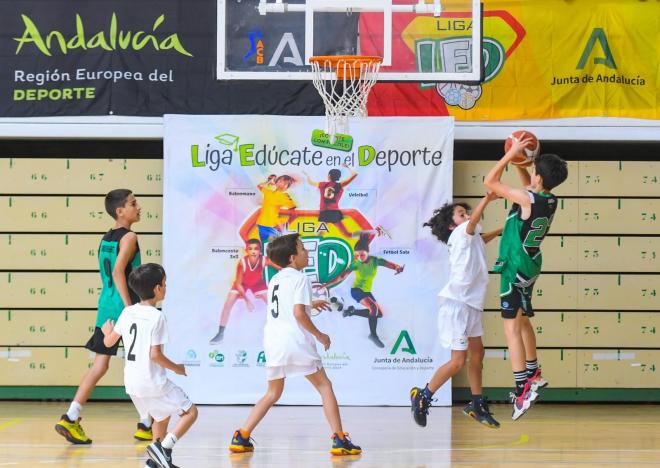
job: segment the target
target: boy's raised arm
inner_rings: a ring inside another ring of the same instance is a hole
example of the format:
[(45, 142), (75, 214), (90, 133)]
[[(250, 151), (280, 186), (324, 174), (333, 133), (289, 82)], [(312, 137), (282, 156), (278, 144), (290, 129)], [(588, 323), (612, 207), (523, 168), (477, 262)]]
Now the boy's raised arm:
[(509, 150), (497, 163), (486, 176), (484, 180), (484, 184), (488, 190), (492, 191), (497, 195), (521, 206), (527, 207), (532, 204), (527, 193), (523, 190), (514, 188), (501, 182), (501, 177), (505, 168), (510, 161), (527, 146), (532, 142), (532, 138), (525, 138), (520, 141), (514, 140)]
[(492, 192), (488, 192), (480, 201), (471, 214), (470, 219), (466, 228), (466, 233), (469, 235), (474, 235), (476, 227), (480, 220), (482, 216), (484, 210), (489, 202), (498, 198), (499, 197)]

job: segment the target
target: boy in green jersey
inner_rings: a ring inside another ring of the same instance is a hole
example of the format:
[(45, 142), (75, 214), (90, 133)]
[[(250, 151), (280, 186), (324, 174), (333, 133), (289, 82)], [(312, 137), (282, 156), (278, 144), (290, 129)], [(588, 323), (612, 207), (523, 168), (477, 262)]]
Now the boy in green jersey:
[[(98, 302), (98, 309), (95, 330), (85, 347), (96, 354), (92, 366), (83, 377), (68, 411), (55, 426), (55, 430), (73, 444), (89, 444), (93, 441), (87, 437), (79, 423), (81, 410), (100, 379), (107, 373), (110, 357), (117, 354), (118, 343), (109, 349), (103, 343), (104, 336), (100, 328), (108, 319), (116, 322), (124, 308), (140, 301), (128, 285), (128, 277), (132, 270), (140, 266), (140, 251), (136, 232), (131, 231), (131, 226), (140, 219), (140, 208), (135, 197), (131, 191), (126, 189), (116, 189), (108, 193), (105, 198), (105, 210), (115, 221), (114, 226), (102, 238), (98, 251), (99, 269), (103, 287)], [(151, 440), (151, 420), (144, 420), (139, 423), (134, 437), (140, 440)]]
[(547, 385), (538, 366), (534, 330), (529, 319), (534, 315), (531, 300), (533, 287), (541, 271), (542, 261), (540, 246), (550, 227), (558, 204), (557, 197), (550, 192), (554, 188), (566, 180), (568, 175), (566, 162), (555, 154), (541, 154), (534, 159), (531, 175), (522, 165), (515, 165), (523, 185), (522, 189), (514, 188), (502, 183), (500, 179), (505, 167), (533, 142), (523, 134), (520, 141), (514, 141), (510, 149), (494, 167), (485, 178), (484, 183), (487, 188), (513, 204), (505, 222), (499, 249), (499, 256), (493, 270), (501, 275), (500, 286), (501, 308), (510, 359), (515, 380), (515, 392), (511, 394), (513, 405), (512, 419), (516, 420), (524, 414), (538, 397), (537, 390)]
[(377, 320), (384, 315), (380, 305), (372, 293), (372, 286), (379, 266), (385, 267), (394, 270), (395, 274), (399, 274), (404, 270), (404, 266), (399, 265), (379, 257), (369, 255), (369, 244), (375, 235), (362, 233), (354, 248), (354, 255), (355, 259), (348, 268), (335, 278), (321, 286), (330, 287), (340, 283), (355, 271), (355, 278), (350, 291), (353, 299), (366, 308), (360, 309), (350, 306), (342, 312), (344, 317), (357, 316), (367, 318), (370, 332), (368, 337), (378, 348), (384, 348), (384, 344), (380, 339), (377, 333)]

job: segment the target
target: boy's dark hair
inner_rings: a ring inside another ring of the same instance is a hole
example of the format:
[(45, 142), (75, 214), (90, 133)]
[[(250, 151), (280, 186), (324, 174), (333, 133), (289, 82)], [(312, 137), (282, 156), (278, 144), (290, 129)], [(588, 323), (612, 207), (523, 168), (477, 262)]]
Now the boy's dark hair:
[(358, 241), (356, 243), (354, 249), (354, 251), (364, 251), (369, 252), (370, 235), (366, 234), (361, 234)]
[(250, 245), (257, 245), (260, 249), (261, 245), (261, 241), (260, 240), (255, 238), (250, 238), (246, 243), (246, 247)]
[(105, 200), (105, 207), (106, 211), (113, 219), (117, 219), (116, 209), (123, 207), (126, 203), (128, 198), (133, 192), (127, 189), (116, 189), (111, 191), (106, 195)]
[(442, 242), (446, 244), (447, 243), (453, 229), (456, 226), (453, 220), (454, 209), (458, 206), (463, 207), (466, 211), (470, 211), (471, 209), (470, 205), (466, 203), (449, 203), (442, 206), (440, 209), (434, 210), (433, 215), (429, 221), (423, 224), (423, 227), (429, 226), (432, 230), (432, 234), (438, 238)]
[(280, 180), (284, 180), (289, 183), (288, 184), (290, 187), (295, 181), (296, 180), (292, 177), (288, 175), (280, 175), (282, 176), (278, 176), (275, 180), (275, 183), (279, 182)]
[(298, 233), (293, 233), (291, 234), (283, 235), (272, 240), (267, 247), (267, 255), (270, 260), (277, 265), (284, 268), (289, 265), (291, 256), (297, 254), (297, 242), (300, 237)]
[(338, 169), (331, 169), (328, 173), (328, 177), (331, 181), (335, 182), (339, 181), (339, 180), (341, 176), (341, 171)]
[(541, 154), (535, 158), (534, 162), (536, 174), (541, 175), (543, 187), (548, 190), (551, 190), (565, 181), (568, 175), (567, 167), (567, 163), (556, 154)]
[(131, 272), (128, 279), (128, 283), (131, 289), (138, 295), (141, 300), (146, 300), (154, 298), (154, 289), (157, 285), (162, 284), (165, 277), (165, 270), (161, 265), (153, 263), (149, 263), (141, 265)]

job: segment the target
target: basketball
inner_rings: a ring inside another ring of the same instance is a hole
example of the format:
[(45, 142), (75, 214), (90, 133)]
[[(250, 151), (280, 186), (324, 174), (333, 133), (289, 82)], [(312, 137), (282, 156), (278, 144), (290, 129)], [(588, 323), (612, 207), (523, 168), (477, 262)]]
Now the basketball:
[(540, 154), (540, 142), (534, 134), (525, 130), (519, 130), (514, 132), (506, 138), (504, 146), (505, 153), (509, 150), (512, 144), (513, 140), (519, 141), (525, 138), (532, 138), (532, 145), (524, 149), (524, 153), (517, 156), (512, 161), (513, 164), (526, 166), (531, 163), (538, 154)]

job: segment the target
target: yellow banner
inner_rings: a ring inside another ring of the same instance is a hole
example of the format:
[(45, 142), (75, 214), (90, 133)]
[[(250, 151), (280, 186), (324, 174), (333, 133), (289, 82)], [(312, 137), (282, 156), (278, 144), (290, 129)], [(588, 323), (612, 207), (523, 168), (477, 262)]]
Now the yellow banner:
[[(656, 1), (621, 0), (617, 1), (587, 0), (576, 1), (560, 0), (528, 0), (518, 1), (484, 0), (483, 36), (486, 67), (486, 81), (479, 85), (441, 84), (433, 87), (446, 107), (446, 113), (460, 120), (502, 120), (597, 116), (660, 119), (660, 4)], [(417, 17), (402, 30), (402, 39), (414, 54), (414, 42), (420, 38), (442, 41), (453, 38), (469, 37), (471, 25), (465, 14), (444, 0), (443, 18)], [(451, 66), (451, 59), (441, 58), (444, 66)], [(426, 95), (430, 90), (422, 85), (421, 92)]]

